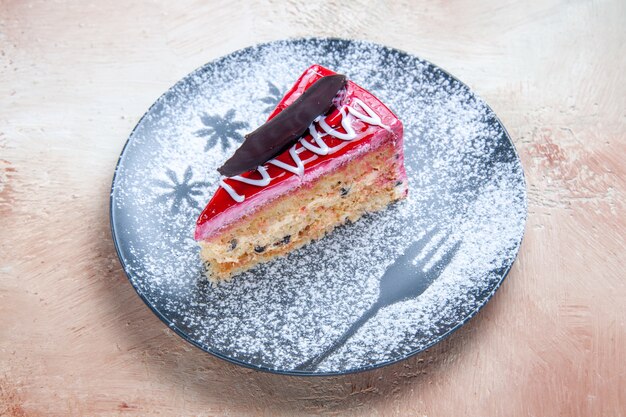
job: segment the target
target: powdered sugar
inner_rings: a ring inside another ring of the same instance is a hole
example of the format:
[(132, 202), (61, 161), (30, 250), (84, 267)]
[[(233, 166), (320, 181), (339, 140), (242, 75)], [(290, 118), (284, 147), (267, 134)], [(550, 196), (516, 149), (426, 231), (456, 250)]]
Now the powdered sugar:
[[(523, 233), (526, 199), (522, 170), (513, 147), (491, 110), (463, 85), (431, 65), (400, 52), (362, 42), (330, 40), (299, 40), (274, 43), (236, 52), (191, 74), (158, 100), (133, 133), (118, 167), (113, 194), (112, 216), (120, 255), (133, 285), (171, 326), (205, 349), (254, 366), (285, 372), (332, 344), (377, 299), (380, 277), (410, 243), (435, 226), (448, 241), (438, 255), (460, 240), (461, 247), (450, 264), (421, 296), (386, 307), (364, 325), (344, 346), (320, 364), (316, 372), (341, 372), (372, 366), (404, 357), (433, 343), (468, 318), (493, 293), (513, 261)], [(313, 62), (338, 71), (374, 93), (398, 115), (405, 125), (405, 154), (410, 197), (380, 213), (373, 214), (287, 256), (236, 277), (233, 281), (213, 287), (204, 280), (193, 234), (197, 215), (217, 187), (219, 176), (216, 169), (235, 149), (237, 136), (255, 128), (264, 121), (268, 104), (275, 98), (271, 86), (284, 90)]]

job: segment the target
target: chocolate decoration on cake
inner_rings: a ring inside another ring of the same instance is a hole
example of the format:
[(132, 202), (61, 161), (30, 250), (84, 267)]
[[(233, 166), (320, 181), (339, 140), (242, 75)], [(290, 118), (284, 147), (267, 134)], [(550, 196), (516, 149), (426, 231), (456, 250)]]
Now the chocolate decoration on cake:
[(333, 105), (333, 99), (342, 88), (346, 85), (347, 79), (344, 75), (337, 74), (320, 78), (290, 105), (273, 118), (252, 132), (245, 136), (245, 140), (230, 159), (225, 162), (217, 171), (224, 176), (231, 177), (258, 167), (284, 151), (288, 146), (293, 144), (303, 135), (315, 118), (328, 112)]

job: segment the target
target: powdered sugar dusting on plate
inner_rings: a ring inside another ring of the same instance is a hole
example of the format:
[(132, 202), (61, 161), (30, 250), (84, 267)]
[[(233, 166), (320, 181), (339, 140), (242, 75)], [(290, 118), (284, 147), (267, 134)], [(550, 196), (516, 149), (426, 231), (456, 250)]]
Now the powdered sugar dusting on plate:
[[(318, 39), (275, 42), (239, 51), (204, 66), (178, 83), (156, 102), (133, 132), (117, 168), (112, 197), (112, 218), (118, 251), (131, 282), (152, 308), (174, 329), (205, 350), (251, 366), (286, 372), (328, 347), (377, 299), (380, 277), (409, 244), (434, 227), (450, 239), (427, 265), (431, 265), (452, 245), (460, 241), (460, 249), (438, 278), (418, 297), (383, 308), (342, 347), (320, 364), (315, 373), (337, 373), (366, 368), (397, 360), (431, 345), (469, 318), (497, 288), (515, 258), (522, 236), (526, 213), (526, 197), (522, 168), (513, 146), (493, 112), (464, 85), (428, 63), (398, 51), (364, 42)], [(217, 187), (219, 177), (216, 168), (233, 153), (245, 133), (261, 125), (278, 99), (306, 68), (315, 62), (344, 74), (379, 97), (404, 122), (406, 167), (409, 180), (409, 199), (337, 230), (325, 238), (213, 288), (203, 277), (202, 267), (193, 237), (196, 218)]]

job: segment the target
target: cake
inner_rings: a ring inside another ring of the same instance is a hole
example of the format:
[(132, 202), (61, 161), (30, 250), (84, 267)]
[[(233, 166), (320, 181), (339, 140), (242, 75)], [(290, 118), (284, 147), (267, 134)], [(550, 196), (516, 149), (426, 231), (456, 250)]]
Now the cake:
[(222, 176), (217, 190), (197, 220), (195, 238), (200, 246), (200, 255), (205, 264), (207, 277), (213, 281), (225, 280), (256, 265), (286, 254), (324, 236), (338, 226), (359, 219), (364, 213), (382, 210), (392, 202), (405, 198), (408, 191), (403, 152), (403, 126), (399, 119), (375, 96), (353, 82), (319, 65), (313, 65), (305, 71), (277, 105), (264, 125), (246, 136), (244, 143), (219, 170)]

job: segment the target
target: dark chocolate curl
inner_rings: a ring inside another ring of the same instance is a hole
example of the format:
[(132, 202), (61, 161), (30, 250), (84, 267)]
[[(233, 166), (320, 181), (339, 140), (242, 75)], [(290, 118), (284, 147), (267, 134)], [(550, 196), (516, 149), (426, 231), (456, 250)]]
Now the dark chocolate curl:
[(290, 105), (270, 120), (251, 133), (247, 134), (244, 141), (231, 158), (226, 161), (218, 170), (224, 176), (231, 177), (258, 167), (282, 152), (295, 142), (303, 135), (315, 118), (328, 112), (333, 105), (333, 99), (348, 81), (344, 75), (337, 74), (320, 78)]

